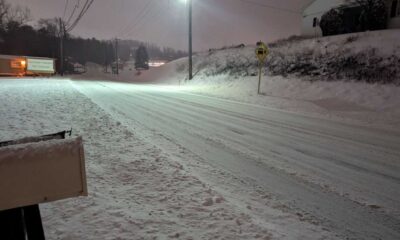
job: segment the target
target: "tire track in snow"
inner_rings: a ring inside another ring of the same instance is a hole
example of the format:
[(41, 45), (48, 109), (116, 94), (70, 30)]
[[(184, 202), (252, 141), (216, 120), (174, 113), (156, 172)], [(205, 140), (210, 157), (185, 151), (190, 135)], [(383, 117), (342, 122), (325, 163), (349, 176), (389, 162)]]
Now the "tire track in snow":
[[(79, 89), (88, 95), (92, 100), (118, 118), (124, 118), (128, 121), (137, 121), (151, 129), (155, 129), (178, 142), (210, 163), (233, 172), (238, 176), (252, 178), (261, 186), (278, 195), (292, 206), (303, 210), (312, 214), (324, 222), (322, 224), (346, 236), (360, 238), (375, 238), (394, 239), (400, 237), (399, 228), (400, 230), (399, 219), (362, 206), (323, 189), (319, 186), (298, 181), (291, 176), (259, 164), (249, 157), (241, 156), (227, 148), (221, 148), (211, 141), (205, 141), (200, 135), (196, 134), (190, 129), (191, 125), (181, 126), (182, 121), (178, 122), (179, 116), (171, 116), (171, 112), (166, 114), (168, 106), (163, 105), (164, 111), (156, 107), (151, 95), (146, 99), (142, 92), (131, 95), (131, 100), (127, 101), (127, 96), (120, 96), (118, 92), (112, 89), (102, 90), (104, 94), (97, 94), (99, 90), (95, 83), (88, 84), (89, 88), (85, 87), (86, 83), (77, 83)], [(340, 132), (346, 132), (343, 128)], [(115, 115), (116, 110), (120, 113)]]

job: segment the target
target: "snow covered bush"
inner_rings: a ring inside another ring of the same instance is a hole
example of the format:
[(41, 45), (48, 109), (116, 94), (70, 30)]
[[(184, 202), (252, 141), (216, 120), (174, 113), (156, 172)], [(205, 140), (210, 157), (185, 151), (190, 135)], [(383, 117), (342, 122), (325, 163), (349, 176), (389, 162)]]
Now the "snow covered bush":
[(179, 74), (180, 73), (187, 71), (186, 70), (186, 64), (182, 63), (178, 64), (177, 63), (176, 70)]
[(271, 53), (268, 59), (268, 66), (270, 75), (280, 75), (284, 76), (291, 75), (314, 81), (315, 80), (331, 81), (334, 80), (349, 80), (362, 81), (370, 83), (391, 83), (400, 84), (400, 45), (396, 39), (400, 36), (400, 31), (394, 30), (395, 31), (372, 32), (338, 36), (326, 38), (305, 40), (294, 43), (290, 43), (271, 49)]
[(341, 34), (358, 32), (372, 30), (381, 30), (387, 28), (387, 8), (384, 0), (356, 0), (354, 5), (345, 5), (339, 8), (335, 8), (330, 10), (324, 14), (321, 19), (320, 26), (324, 36), (328, 36)]
[(387, 27), (387, 17), (388, 17), (386, 5), (384, 0), (357, 0), (357, 2), (361, 7), (362, 11), (360, 17), (359, 16), (360, 22), (360, 27), (361, 31), (372, 30), (377, 30), (386, 29)]
[(343, 13), (341, 10), (337, 9), (331, 9), (331, 10), (327, 12), (321, 17), (320, 26), (321, 29), (323, 33), (323, 36), (327, 36), (341, 34), (343, 31)]
[[(287, 76), (295, 76), (304, 80), (315, 81), (361, 81), (371, 83), (389, 83), (400, 84), (400, 44), (399, 40), (400, 36), (400, 30), (390, 30), (384, 31), (368, 32), (327, 37), (316, 39), (291, 38), (278, 41), (270, 45), (270, 52), (265, 65), (265, 74)], [(216, 50), (199, 54), (194, 57), (194, 72), (205, 77), (221, 75), (228, 75), (233, 77), (258, 76), (258, 61), (255, 55), (255, 46), (248, 46), (243, 48)], [(187, 69), (187, 64), (178, 67), (181, 70)]]

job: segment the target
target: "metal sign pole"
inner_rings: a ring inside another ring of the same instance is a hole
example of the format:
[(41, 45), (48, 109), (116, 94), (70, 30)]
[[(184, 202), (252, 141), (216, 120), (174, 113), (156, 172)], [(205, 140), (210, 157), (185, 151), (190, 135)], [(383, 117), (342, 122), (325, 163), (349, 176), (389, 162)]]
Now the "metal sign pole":
[(262, 75), (261, 77), (262, 73), (262, 64), (263, 63), (259, 62), (259, 75), (258, 90), (258, 94), (262, 93), (261, 92), (261, 88), (260, 90), (261, 86), (261, 81)]
[(262, 68), (269, 53), (268, 46), (267, 48), (266, 44), (260, 41), (260, 42), (257, 43), (257, 47), (255, 52), (257, 57), (259, 61), (259, 75), (258, 90), (258, 94), (261, 94), (261, 86), (262, 72)]

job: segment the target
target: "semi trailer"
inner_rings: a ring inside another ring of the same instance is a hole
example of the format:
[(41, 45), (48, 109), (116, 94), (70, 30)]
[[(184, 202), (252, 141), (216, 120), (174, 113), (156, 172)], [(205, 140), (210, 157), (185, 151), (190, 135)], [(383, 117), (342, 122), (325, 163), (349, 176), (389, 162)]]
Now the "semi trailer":
[(55, 74), (55, 60), (50, 58), (46, 58), (25, 56), (0, 55), (0, 76), (49, 76)]

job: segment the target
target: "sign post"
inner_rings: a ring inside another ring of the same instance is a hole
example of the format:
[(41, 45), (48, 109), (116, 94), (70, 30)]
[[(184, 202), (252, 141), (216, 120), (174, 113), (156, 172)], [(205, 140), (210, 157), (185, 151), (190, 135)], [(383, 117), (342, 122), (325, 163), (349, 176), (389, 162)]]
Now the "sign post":
[(261, 84), (262, 72), (262, 68), (269, 53), (269, 50), (265, 43), (261, 42), (259, 42), (258, 41), (256, 50), (255, 52), (257, 57), (259, 61), (259, 75), (258, 90), (258, 94), (262, 93), (261, 92)]

